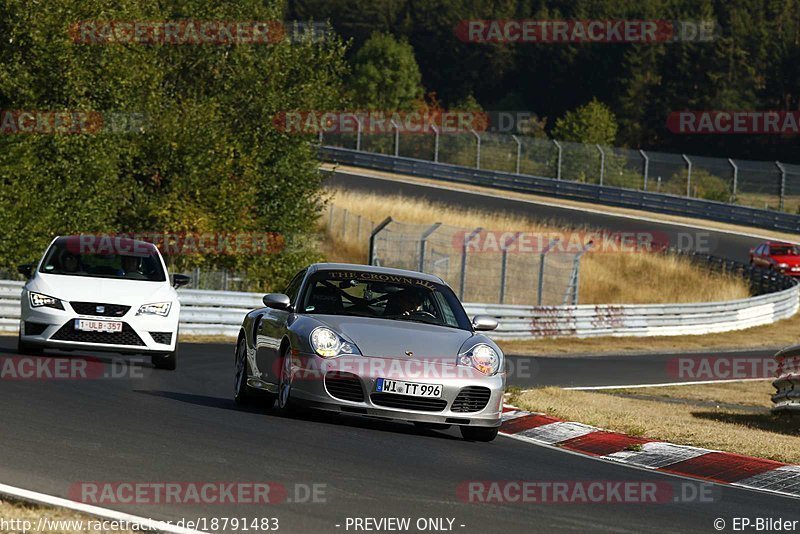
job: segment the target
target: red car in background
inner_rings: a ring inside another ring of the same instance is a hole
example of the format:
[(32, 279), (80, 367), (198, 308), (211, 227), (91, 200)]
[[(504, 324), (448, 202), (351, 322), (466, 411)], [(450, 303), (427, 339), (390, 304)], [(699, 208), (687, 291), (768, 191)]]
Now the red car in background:
[(794, 244), (785, 242), (768, 241), (750, 250), (750, 264), (753, 266), (778, 271), (790, 276), (800, 276), (800, 247)]

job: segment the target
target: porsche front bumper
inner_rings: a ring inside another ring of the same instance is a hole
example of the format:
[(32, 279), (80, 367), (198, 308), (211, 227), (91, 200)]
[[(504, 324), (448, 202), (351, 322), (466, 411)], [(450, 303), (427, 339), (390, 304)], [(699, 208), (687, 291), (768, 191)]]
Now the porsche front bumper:
[[(449, 364), (357, 356), (344, 356), (329, 361), (311, 354), (293, 354), (291, 398), (316, 409), (402, 421), (492, 427), (500, 426), (506, 374), (500, 373), (493, 376), (487, 376), (474, 369)], [(441, 395), (434, 398), (400, 395), (378, 391), (377, 383), (379, 378), (431, 385), (442, 385)]]

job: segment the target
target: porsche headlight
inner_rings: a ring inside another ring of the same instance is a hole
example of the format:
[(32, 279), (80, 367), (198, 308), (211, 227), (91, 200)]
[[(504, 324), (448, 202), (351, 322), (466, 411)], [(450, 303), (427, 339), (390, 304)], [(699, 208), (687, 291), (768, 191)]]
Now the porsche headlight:
[(32, 308), (44, 307), (48, 307), (56, 309), (64, 310), (62, 302), (58, 299), (53, 297), (38, 293), (33, 292), (29, 292), (29, 301)]
[(776, 266), (780, 269), (785, 269), (789, 267), (790, 266), (786, 263), (780, 263)]
[(167, 316), (171, 308), (171, 302), (163, 302), (159, 303), (146, 304), (141, 305), (136, 314), (137, 316), (150, 314), (152, 315)]
[(501, 357), (492, 347), (486, 344), (479, 343), (466, 352), (459, 355), (456, 363), (460, 365), (471, 366), (485, 375), (494, 375), (500, 370), (501, 362)]
[(332, 358), (344, 354), (361, 354), (356, 346), (348, 342), (335, 332), (329, 328), (325, 327), (317, 327), (310, 333), (310, 342), (313, 349), (318, 355), (324, 358)]

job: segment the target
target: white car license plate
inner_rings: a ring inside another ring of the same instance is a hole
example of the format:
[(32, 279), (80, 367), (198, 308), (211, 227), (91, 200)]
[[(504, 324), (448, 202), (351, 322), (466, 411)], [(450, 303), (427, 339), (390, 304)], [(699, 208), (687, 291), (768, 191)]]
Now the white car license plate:
[(91, 332), (121, 332), (123, 324), (117, 321), (101, 321), (95, 320), (75, 319), (74, 326), (75, 330)]
[(385, 379), (386, 378), (378, 378), (376, 382), (376, 392), (393, 393), (412, 396), (423, 397), (430, 397), (437, 398), (441, 397), (442, 391), (442, 385), (432, 384), (425, 384)]

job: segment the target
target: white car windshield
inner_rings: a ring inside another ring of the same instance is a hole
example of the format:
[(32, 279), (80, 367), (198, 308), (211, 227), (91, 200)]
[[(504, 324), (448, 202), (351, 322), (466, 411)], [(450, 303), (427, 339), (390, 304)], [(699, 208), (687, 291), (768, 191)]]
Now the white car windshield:
[(39, 270), (40, 273), (58, 275), (121, 279), (157, 282), (165, 282), (166, 276), (156, 248), (152, 244), (130, 241), (130, 243), (117, 243), (106, 249), (99, 247), (89, 250), (81, 247), (79, 237), (60, 237), (49, 248)]

